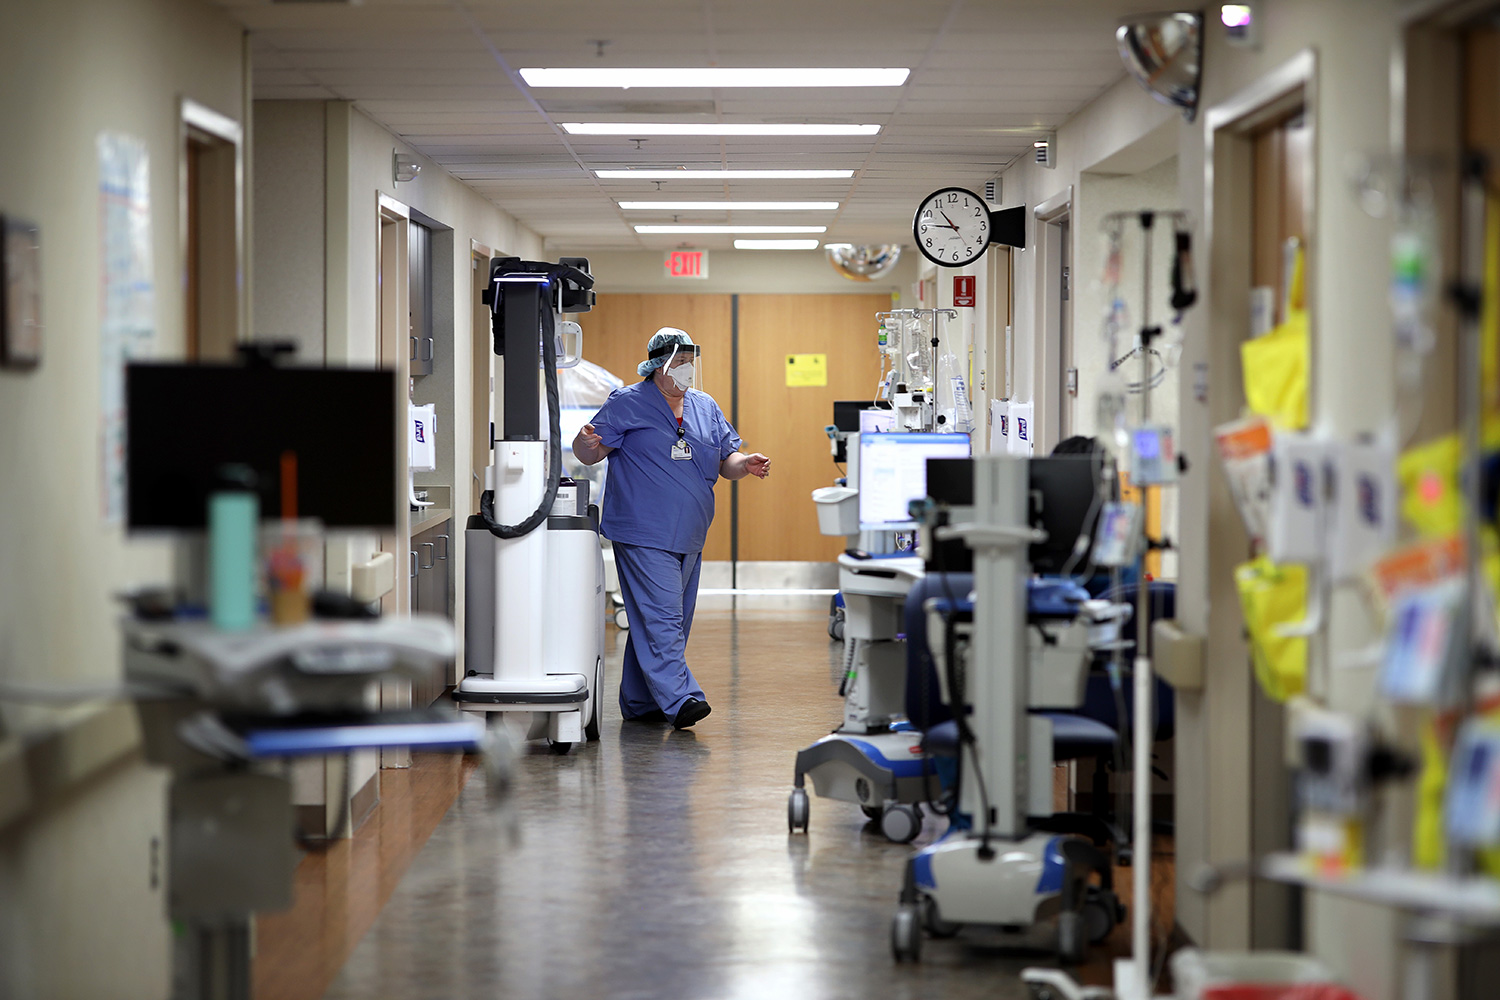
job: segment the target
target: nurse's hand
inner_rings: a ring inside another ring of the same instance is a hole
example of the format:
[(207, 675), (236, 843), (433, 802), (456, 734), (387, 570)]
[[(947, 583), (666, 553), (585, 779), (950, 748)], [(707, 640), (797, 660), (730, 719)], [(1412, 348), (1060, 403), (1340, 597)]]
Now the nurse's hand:
[(603, 446), (601, 437), (591, 423), (585, 423), (576, 436), (573, 443), (573, 449), (575, 456), (586, 465), (592, 465), (604, 458), (612, 449)]
[(763, 479), (768, 477), (769, 473), (770, 459), (764, 455), (757, 452), (746, 456), (745, 465), (747, 472)]

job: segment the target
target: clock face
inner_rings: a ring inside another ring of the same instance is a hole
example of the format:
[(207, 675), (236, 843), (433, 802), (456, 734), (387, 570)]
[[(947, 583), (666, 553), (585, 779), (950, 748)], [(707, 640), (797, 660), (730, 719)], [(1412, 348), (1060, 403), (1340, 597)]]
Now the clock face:
[(929, 259), (942, 266), (961, 267), (981, 257), (990, 243), (992, 230), (990, 214), (981, 197), (965, 189), (945, 188), (931, 194), (920, 205), (914, 218), (913, 233), (919, 250)]

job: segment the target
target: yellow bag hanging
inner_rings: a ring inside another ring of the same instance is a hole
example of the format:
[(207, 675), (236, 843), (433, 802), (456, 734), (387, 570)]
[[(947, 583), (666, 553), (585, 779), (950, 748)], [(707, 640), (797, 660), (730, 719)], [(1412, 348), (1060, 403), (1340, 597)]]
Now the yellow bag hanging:
[(1254, 413), (1270, 419), (1277, 429), (1292, 430), (1305, 428), (1309, 422), (1309, 359), (1310, 355), (1308, 321), (1304, 303), (1304, 249), (1299, 246), (1295, 253), (1285, 321), (1261, 337), (1244, 342), (1241, 347), (1244, 387), (1248, 407)]
[(1459, 474), (1462, 452), (1460, 440), (1455, 433), (1407, 450), (1398, 460), (1397, 473), (1402, 490), (1402, 512), (1408, 522), (1425, 538), (1453, 535), (1462, 531), (1463, 502), (1459, 487)]
[(1438, 738), (1436, 723), (1431, 716), (1422, 723), (1421, 742), (1421, 771), (1417, 788), (1413, 838), (1413, 863), (1418, 869), (1433, 870), (1441, 868), (1444, 862), (1443, 808), (1447, 779), (1447, 756)]
[(1307, 605), (1307, 569), (1294, 563), (1279, 567), (1265, 555), (1237, 567), (1235, 574), (1243, 614), (1249, 634), (1257, 680), (1270, 698), (1281, 703), (1305, 690), (1308, 646), (1306, 637), (1284, 637), (1277, 634), (1276, 627), (1305, 621)]

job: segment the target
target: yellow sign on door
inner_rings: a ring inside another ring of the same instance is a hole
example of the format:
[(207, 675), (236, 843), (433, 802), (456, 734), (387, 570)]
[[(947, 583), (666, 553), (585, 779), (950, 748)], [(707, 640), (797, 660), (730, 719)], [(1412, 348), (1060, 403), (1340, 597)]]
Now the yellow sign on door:
[(823, 387), (827, 385), (827, 354), (793, 354), (786, 356), (786, 386), (791, 387)]

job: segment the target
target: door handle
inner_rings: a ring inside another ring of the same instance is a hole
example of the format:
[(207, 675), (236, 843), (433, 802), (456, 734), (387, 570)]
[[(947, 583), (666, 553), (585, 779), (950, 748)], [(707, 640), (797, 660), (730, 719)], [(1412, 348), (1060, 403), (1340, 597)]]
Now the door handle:
[(434, 338), (427, 337), (422, 339), (425, 347), (425, 356), (421, 360), (431, 362), (434, 358), (434, 353), (435, 349)]
[(423, 548), (428, 550), (428, 560), (425, 565), (419, 566), (423, 570), (427, 570), (432, 569), (435, 563), (433, 557), (435, 553), (435, 545), (431, 542), (420, 543)]
[(448, 559), (449, 551), (450, 536), (446, 534), (435, 536), (443, 542), (442, 554), (436, 558), (444, 562)]
[(414, 549), (409, 552), (410, 560), (410, 578), (416, 578), (418, 571), (418, 564), (417, 553)]
[(409, 337), (410, 344), (409, 361), (416, 361), (418, 352), (417, 348), (418, 338), (414, 336)]

